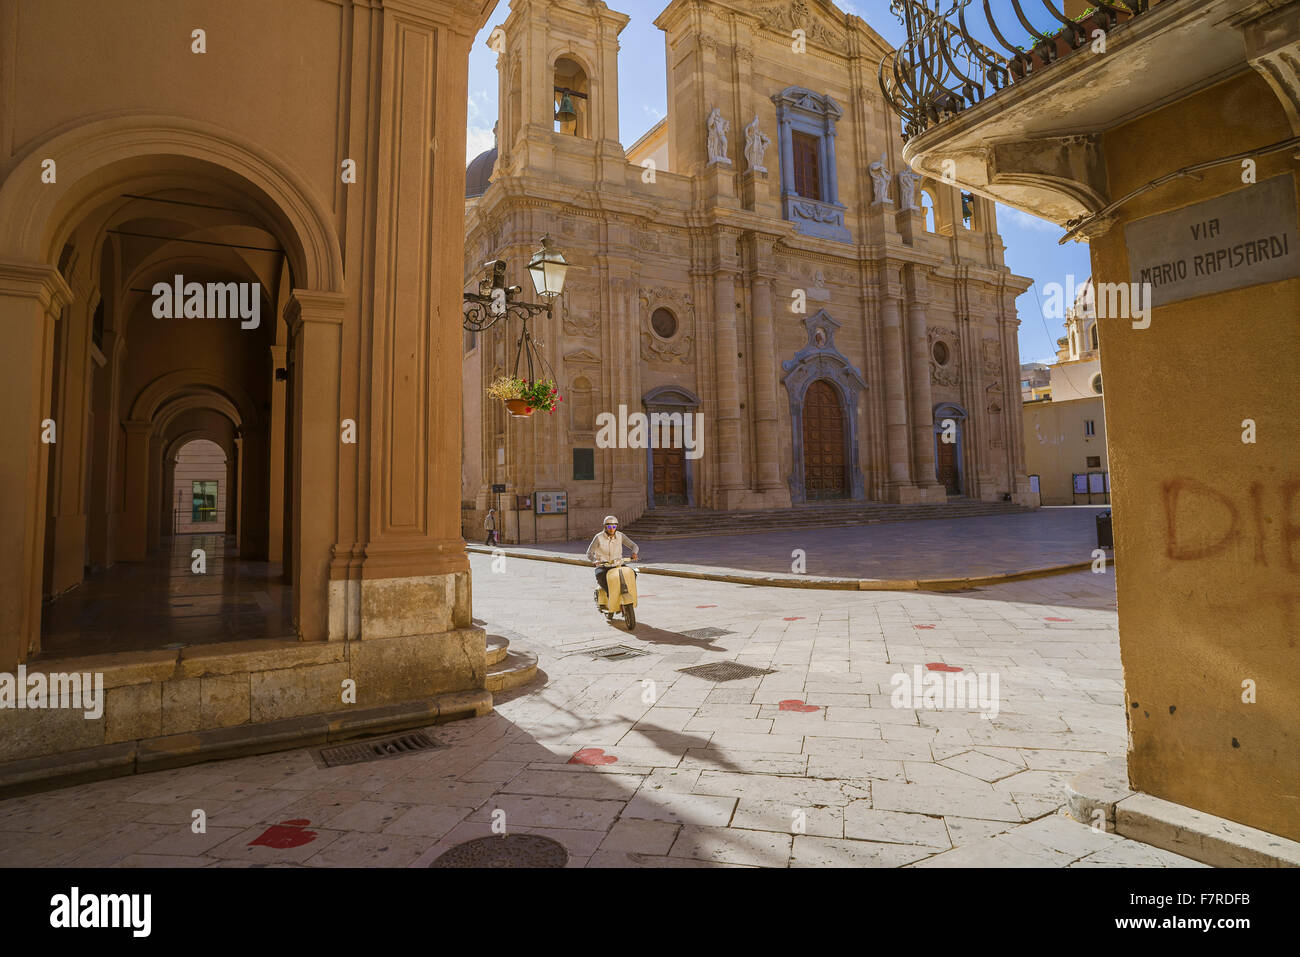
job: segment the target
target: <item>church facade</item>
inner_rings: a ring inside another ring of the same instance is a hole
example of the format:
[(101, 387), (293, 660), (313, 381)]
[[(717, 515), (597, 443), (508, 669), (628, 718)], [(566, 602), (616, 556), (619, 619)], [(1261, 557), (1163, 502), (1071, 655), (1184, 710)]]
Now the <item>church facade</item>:
[[(655, 21), (666, 38), (668, 115), (628, 149), (618, 141), (618, 35), (629, 19), (598, 2), (515, 0), (509, 16), (487, 41), (498, 52), (499, 106), (497, 148), (471, 162), (466, 181), (465, 283), (473, 290), (490, 259), (510, 263), (508, 282), (530, 289), (522, 268), (545, 233), (573, 266), (553, 318), (531, 324), (545, 375), (555, 378), (564, 400), (553, 414), (514, 418), (484, 391), (498, 376), (512, 373), (519, 328), (516, 322), (466, 336), (462, 516), (466, 538), (481, 539), (484, 512), (496, 506), (507, 541), (561, 539), (567, 526), (557, 516), (528, 514), (537, 491), (564, 491), (574, 536), (612, 511), (627, 525), (649, 509), (756, 510), (837, 501), (943, 503), (956, 498), (1036, 504), (1025, 474), (1015, 299), (1029, 284), (1006, 269), (992, 203), (912, 172), (901, 160), (902, 140), (878, 88), (877, 67), (888, 46), (863, 20), (820, 2), (785, 0), (764, 4), (673, 0)], [(636, 413), (691, 416), (701, 424), (689, 450), (675, 426), (654, 427), (647, 442), (611, 442), (601, 425)]]

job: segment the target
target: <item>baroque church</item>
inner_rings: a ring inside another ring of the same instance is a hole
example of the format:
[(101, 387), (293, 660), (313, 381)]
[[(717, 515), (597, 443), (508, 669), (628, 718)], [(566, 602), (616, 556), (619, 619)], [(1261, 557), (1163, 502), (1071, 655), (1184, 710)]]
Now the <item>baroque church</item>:
[[(629, 19), (598, 0), (513, 0), (508, 17), (487, 41), (498, 54), (499, 108), (496, 146), (469, 163), (466, 182), (465, 283), (472, 292), (490, 260), (506, 260), (515, 284), (544, 234), (572, 265), (554, 316), (530, 324), (544, 374), (555, 379), (563, 399), (553, 414), (514, 419), (485, 389), (513, 369), (520, 327), (512, 321), (464, 337), (462, 524), (468, 540), (481, 539), (486, 509), (497, 507), (504, 540), (553, 540), (583, 533), (613, 511), (625, 525), (655, 509), (766, 510), (841, 500), (913, 504), (976, 500), (1035, 504), (1024, 465), (1015, 299), (1030, 283), (1007, 269), (991, 201), (912, 172), (902, 160), (900, 132), (880, 93), (877, 68), (890, 47), (861, 19), (818, 0), (672, 0), (655, 21), (666, 41), (667, 115), (628, 148), (619, 141), (618, 38)], [(598, 420), (626, 412), (702, 414), (702, 455), (688, 455), (669, 426), (646, 447), (603, 447)], [(534, 494), (565, 492), (569, 523), (532, 511)]]

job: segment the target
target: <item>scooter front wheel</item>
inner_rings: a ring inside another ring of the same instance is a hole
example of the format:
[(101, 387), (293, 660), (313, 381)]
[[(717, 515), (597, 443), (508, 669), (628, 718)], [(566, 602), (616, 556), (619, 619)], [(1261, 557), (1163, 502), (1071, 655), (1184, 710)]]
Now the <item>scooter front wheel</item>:
[(630, 604), (625, 604), (622, 608), (623, 613), (628, 631), (634, 630), (636, 626), (636, 622), (634, 606)]

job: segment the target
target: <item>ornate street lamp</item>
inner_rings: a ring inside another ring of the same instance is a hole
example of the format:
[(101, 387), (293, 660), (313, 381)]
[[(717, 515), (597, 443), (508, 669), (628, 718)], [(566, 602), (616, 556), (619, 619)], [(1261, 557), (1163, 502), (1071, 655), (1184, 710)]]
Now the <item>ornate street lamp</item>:
[(521, 286), (505, 286), (506, 261), (495, 260), (485, 264), (491, 271), (491, 277), (480, 280), (478, 293), (464, 293), (463, 298), (463, 329), (477, 333), (485, 331), (502, 319), (513, 315), (521, 321), (522, 329), (517, 345), (514, 375), (518, 379), (521, 359), (526, 359), (527, 381), (531, 385), (535, 380), (534, 355), (541, 364), (546, 365), (544, 357), (537, 353), (528, 327), (529, 320), (544, 313), (548, 319), (552, 317), (554, 302), (562, 293), (569, 265), (560, 251), (552, 246), (548, 235), (541, 238), (541, 248), (534, 253), (527, 266), (537, 294), (545, 302), (537, 303), (520, 300)]

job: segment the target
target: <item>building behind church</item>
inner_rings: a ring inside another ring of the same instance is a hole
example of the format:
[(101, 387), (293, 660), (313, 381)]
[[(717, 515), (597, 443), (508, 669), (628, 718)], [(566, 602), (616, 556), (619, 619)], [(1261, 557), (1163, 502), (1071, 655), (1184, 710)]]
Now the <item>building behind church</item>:
[[(478, 539), (487, 507), (503, 506), (505, 540), (560, 539), (567, 526), (557, 517), (515, 510), (537, 491), (565, 491), (573, 536), (614, 511), (626, 525), (651, 509), (756, 510), (829, 502), (947, 503), (955, 499), (1035, 504), (1024, 462), (1015, 299), (1029, 284), (1006, 268), (992, 202), (911, 171), (901, 160), (902, 139), (880, 93), (876, 69), (889, 46), (861, 19), (821, 2), (734, 3), (675, 0), (655, 19), (666, 41), (668, 115), (628, 149), (618, 141), (618, 37), (629, 18), (598, 3), (517, 1), (489, 42), (498, 51), (499, 113), (497, 145), (467, 169), (465, 283), (473, 291), (489, 259), (510, 262), (509, 283), (529, 287), (522, 268), (545, 233), (573, 265), (554, 318), (530, 324), (564, 400), (553, 414), (514, 419), (484, 391), (497, 376), (513, 372), (519, 325), (513, 321), (465, 337), (463, 524), (467, 538)], [(702, 456), (692, 459), (683, 448), (620, 448), (598, 441), (601, 415), (626, 412), (703, 414)]]
[(1030, 483), (1043, 505), (1098, 505), (1110, 502), (1110, 483), (1103, 404), (1099, 333), (1093, 284), (1090, 278), (1080, 287), (1065, 317), (1066, 335), (1057, 340), (1058, 351), (1056, 361), (1048, 367), (1034, 362), (1021, 367), (1026, 462)]

